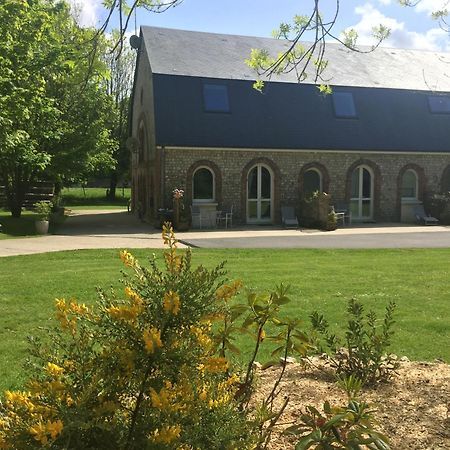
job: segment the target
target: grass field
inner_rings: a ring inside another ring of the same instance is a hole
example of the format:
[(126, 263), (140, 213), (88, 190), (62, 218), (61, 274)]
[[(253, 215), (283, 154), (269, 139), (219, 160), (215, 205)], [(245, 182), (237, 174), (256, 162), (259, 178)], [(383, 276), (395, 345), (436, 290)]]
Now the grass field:
[[(396, 331), (392, 348), (393, 352), (418, 360), (432, 360), (438, 357), (450, 362), (450, 298), (448, 286), (450, 249), (381, 250), (208, 250), (194, 249), (194, 264), (211, 267), (226, 259), (230, 278), (242, 280), (247, 288), (267, 290), (282, 282), (290, 284), (292, 301), (286, 308), (287, 314), (308, 320), (308, 315), (315, 309), (325, 313), (335, 331), (345, 323), (345, 310), (347, 299), (355, 297), (381, 314), (390, 298), (398, 304)], [(52, 310), (55, 297), (76, 298), (79, 302), (94, 303), (96, 299), (96, 286), (120, 288), (120, 271), (122, 267), (117, 250), (86, 250), (4, 258), (0, 259), (0, 389), (19, 387), (23, 379), (21, 366), (26, 357), (26, 335), (40, 333), (39, 328), (52, 324)], [(134, 253), (144, 263), (149, 251), (137, 249)], [(243, 349), (247, 349), (246, 336), (238, 343)]]
[(63, 206), (73, 209), (94, 209), (98, 208), (105, 209), (109, 209), (126, 208), (131, 192), (130, 188), (124, 188), (126, 189), (118, 188), (116, 191), (116, 198), (114, 202), (106, 197), (106, 188), (88, 188), (73, 187), (69, 188), (64, 188), (61, 193), (62, 197)]

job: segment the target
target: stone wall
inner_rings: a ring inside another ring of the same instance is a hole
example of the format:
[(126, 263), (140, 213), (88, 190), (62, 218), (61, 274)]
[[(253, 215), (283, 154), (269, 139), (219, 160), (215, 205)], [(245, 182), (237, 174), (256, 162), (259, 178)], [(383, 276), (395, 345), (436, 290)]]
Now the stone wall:
[(400, 178), (406, 166), (415, 168), (419, 176), (419, 201), (426, 192), (440, 191), (444, 170), (450, 165), (450, 154), (432, 154), (406, 153), (336, 152), (319, 151), (315, 152), (274, 150), (270, 151), (223, 149), (175, 149), (165, 148), (161, 150), (164, 155), (164, 204), (170, 205), (170, 193), (175, 187), (185, 189), (189, 194), (192, 181), (192, 169), (200, 160), (204, 165), (209, 160), (218, 172), (215, 177), (221, 185), (215, 192), (220, 192), (219, 207), (227, 210), (233, 204), (235, 223), (245, 223), (246, 211), (246, 182), (248, 170), (256, 163), (264, 163), (270, 167), (274, 176), (274, 223), (280, 223), (280, 205), (298, 205), (300, 192), (302, 167), (316, 162), (318, 166), (327, 170), (328, 193), (332, 195), (333, 201), (348, 203), (350, 197), (351, 173), (360, 163), (369, 166), (374, 174), (374, 220), (379, 221), (400, 221), (400, 197), (399, 188)]

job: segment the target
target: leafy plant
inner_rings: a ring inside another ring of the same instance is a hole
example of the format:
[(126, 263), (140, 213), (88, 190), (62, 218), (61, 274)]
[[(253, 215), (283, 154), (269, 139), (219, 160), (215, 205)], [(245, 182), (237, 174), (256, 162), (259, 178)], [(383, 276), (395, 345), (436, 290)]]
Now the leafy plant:
[(340, 449), (353, 450), (390, 450), (387, 437), (373, 429), (374, 425), (373, 413), (368, 404), (355, 400), (350, 400), (345, 407), (333, 407), (327, 400), (323, 405), (323, 412), (312, 406), (307, 406), (305, 410), (300, 416), (300, 423), (286, 429), (283, 433), (301, 437), (294, 450), (305, 450), (309, 449), (324, 450)]
[(47, 201), (38, 201), (34, 206), (34, 208), (36, 212), (40, 218), (40, 220), (46, 221), (49, 220), (50, 215), (52, 211), (52, 203)]
[(133, 275), (124, 274), (125, 292), (101, 291), (98, 306), (92, 307), (63, 299), (56, 300), (56, 316), (60, 326), (49, 332), (50, 340), (36, 340), (30, 367), (34, 374), (23, 391), (6, 392), (4, 401), (0, 405), (0, 448), (27, 450), (45, 447), (54, 449), (117, 450), (174, 449), (253, 448), (257, 438), (255, 424), (236, 398), (240, 378), (229, 361), (215, 353), (211, 338), (211, 320), (221, 312), (216, 294), (222, 288), (223, 264), (212, 270), (191, 266), (191, 253), (178, 255), (176, 240), (171, 229), (166, 226), (162, 236), (169, 249), (164, 252), (164, 270), (159, 269), (155, 257), (150, 262), (150, 268), (145, 268), (126, 250), (119, 255)]
[(347, 311), (349, 316), (345, 338), (345, 342), (343, 348), (340, 341), (335, 335), (330, 333), (328, 323), (323, 316), (317, 312), (313, 312), (310, 317), (313, 328), (317, 336), (321, 336), (323, 340), (318, 342), (318, 348), (328, 350), (331, 354), (330, 359), (332, 367), (336, 370), (337, 375), (354, 376), (364, 384), (368, 384), (382, 380), (388, 380), (399, 366), (395, 357), (386, 353), (390, 345), (393, 333), (392, 328), (395, 323), (394, 319), (395, 303), (391, 301), (386, 308), (384, 319), (380, 322), (373, 311), (365, 315), (363, 305), (352, 298), (348, 303)]

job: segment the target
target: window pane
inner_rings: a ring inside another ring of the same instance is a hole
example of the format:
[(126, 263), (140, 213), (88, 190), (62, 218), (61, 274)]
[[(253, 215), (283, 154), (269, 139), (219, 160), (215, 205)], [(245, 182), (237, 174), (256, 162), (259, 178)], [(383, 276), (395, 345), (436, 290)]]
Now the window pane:
[(264, 219), (270, 219), (271, 215), (270, 205), (270, 201), (261, 201), (261, 218)]
[(209, 169), (205, 168), (201, 168), (196, 171), (194, 175), (193, 190), (193, 199), (204, 200), (213, 199), (214, 197), (213, 178), (213, 174)]
[(271, 176), (269, 171), (265, 167), (261, 167), (261, 198), (268, 199), (272, 198), (271, 197)]
[(431, 113), (450, 113), (450, 97), (442, 95), (443, 96), (439, 96), (435, 95), (437, 96), (428, 96), (428, 101)]
[(352, 174), (351, 187), (351, 197), (354, 198), (359, 198), (360, 195), (359, 190), (360, 168), (359, 170), (359, 167), (354, 170)]
[(371, 198), (371, 177), (370, 173), (367, 169), (363, 168), (363, 193), (362, 197), (365, 198)]
[(257, 197), (257, 166), (250, 171), (250, 172), (248, 176), (248, 198), (251, 199), (256, 199)]
[(363, 200), (362, 203), (362, 217), (370, 217), (371, 215), (370, 209), (371, 203), (371, 201), (369, 200)]
[(416, 192), (417, 181), (417, 177), (415, 172), (411, 170), (407, 170), (403, 175), (402, 180), (401, 194), (402, 198), (416, 198), (417, 193)]
[(321, 191), (321, 178), (319, 173), (315, 170), (307, 170), (303, 176), (303, 192), (305, 197), (309, 197), (312, 193), (317, 191)]
[(257, 218), (257, 202), (255, 201), (249, 201), (248, 204), (248, 212), (249, 218)]
[(359, 217), (359, 201), (357, 200), (351, 200), (350, 203), (350, 207), (351, 215), (354, 217)]
[(211, 112), (229, 112), (229, 107), (228, 90), (226, 85), (220, 85), (206, 84), (203, 86), (204, 104), (205, 110)]
[(356, 111), (352, 93), (346, 92), (334, 92), (332, 95), (334, 110), (337, 117), (349, 118), (356, 117)]

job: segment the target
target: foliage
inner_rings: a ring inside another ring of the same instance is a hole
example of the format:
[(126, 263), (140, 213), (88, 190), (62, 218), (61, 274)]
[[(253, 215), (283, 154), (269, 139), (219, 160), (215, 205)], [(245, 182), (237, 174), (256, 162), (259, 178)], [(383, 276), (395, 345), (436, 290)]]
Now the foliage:
[(345, 338), (345, 348), (339, 348), (340, 340), (328, 331), (328, 323), (323, 316), (316, 311), (312, 313), (310, 317), (314, 331), (324, 338), (319, 345), (324, 345), (327, 350), (332, 352), (331, 359), (331, 364), (338, 376), (355, 377), (365, 384), (373, 383), (377, 381), (390, 379), (398, 366), (396, 359), (393, 355), (386, 355), (386, 351), (390, 345), (393, 334), (392, 328), (395, 322), (393, 316), (396, 305), (392, 301), (387, 305), (383, 321), (380, 325), (375, 313), (371, 311), (365, 316), (363, 305), (354, 299), (350, 299), (348, 303), (347, 312), (349, 316)]
[(211, 319), (219, 312), (217, 300), (225, 289), (219, 280), (223, 275), (222, 264), (211, 270), (191, 267), (191, 255), (178, 256), (175, 237), (170, 229), (164, 228), (163, 237), (169, 248), (165, 253), (165, 271), (158, 269), (154, 259), (150, 261), (150, 269), (143, 268), (128, 251), (121, 252), (121, 260), (134, 272), (132, 277), (125, 274), (125, 294), (100, 291), (100, 302), (96, 308), (63, 299), (56, 300), (56, 315), (60, 326), (51, 333), (50, 343), (36, 341), (33, 363), (34, 375), (23, 391), (7, 391), (0, 412), (0, 447), (25, 450), (50, 446), (55, 449), (167, 449), (176, 447), (180, 449), (253, 448), (253, 426), (235, 398), (239, 380), (227, 359), (214, 354), (210, 335)]
[(110, 118), (109, 100), (102, 90), (99, 81), (106, 71), (98, 59), (88, 65), (84, 55), (94, 32), (77, 27), (70, 15), (68, 4), (61, 1), (37, 0), (6, 0), (0, 4), (0, 94), (0, 179), (5, 188), (8, 206), (14, 217), (20, 216), (24, 197), (31, 183), (38, 178), (45, 178), (56, 181), (63, 177), (72, 178), (97, 170), (98, 166), (112, 165), (111, 152), (112, 142), (106, 124)]
[(50, 215), (52, 211), (52, 203), (47, 201), (40, 201), (36, 203), (34, 207), (36, 212), (41, 220), (45, 221), (49, 220)]
[(294, 449), (299, 450), (315, 449), (320, 450), (336, 449), (357, 450), (386, 450), (390, 448), (384, 435), (374, 430), (373, 410), (365, 403), (351, 398), (346, 406), (333, 407), (327, 400), (323, 405), (323, 412), (312, 406), (307, 406), (300, 416), (300, 424), (292, 426), (285, 430), (285, 434), (290, 434), (301, 437)]
[(278, 29), (273, 32), (274, 37), (288, 41), (288, 46), (277, 55), (270, 55), (266, 49), (252, 49), (250, 56), (246, 61), (247, 65), (253, 69), (259, 78), (254, 85), (255, 89), (262, 91), (264, 87), (264, 79), (269, 80), (274, 76), (284, 73), (294, 73), (299, 83), (311, 78), (317, 84), (320, 92), (324, 94), (330, 94), (332, 89), (328, 85), (328, 79), (325, 73), (328, 63), (325, 55), (327, 43), (332, 40), (341, 44), (351, 50), (363, 53), (371, 52), (379, 46), (381, 42), (389, 36), (390, 30), (381, 24), (373, 29), (374, 45), (368, 50), (357, 47), (357, 32), (353, 29), (345, 31), (341, 36), (335, 33), (334, 29), (339, 13), (339, 2), (336, 2), (335, 11), (328, 17), (324, 17), (320, 10), (320, 1), (315, 1), (310, 14), (306, 15), (295, 15), (290, 23), (281, 23)]
[(330, 214), (331, 205), (330, 204), (331, 199), (330, 195), (324, 192), (315, 191), (300, 201), (300, 212), (299, 217), (301, 225), (308, 227), (316, 227), (325, 230), (332, 230), (336, 228), (336, 221), (333, 213)]
[(450, 224), (450, 191), (445, 193), (441, 193), (439, 194), (435, 193), (428, 195), (425, 199), (425, 203), (426, 211), (430, 213), (432, 217), (436, 217), (439, 220), (441, 224), (448, 225)]

